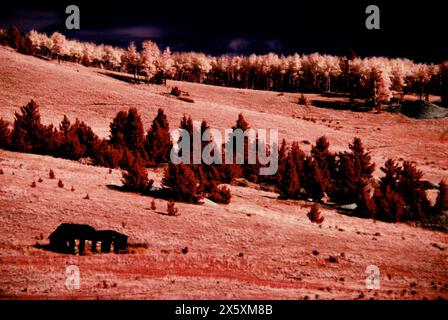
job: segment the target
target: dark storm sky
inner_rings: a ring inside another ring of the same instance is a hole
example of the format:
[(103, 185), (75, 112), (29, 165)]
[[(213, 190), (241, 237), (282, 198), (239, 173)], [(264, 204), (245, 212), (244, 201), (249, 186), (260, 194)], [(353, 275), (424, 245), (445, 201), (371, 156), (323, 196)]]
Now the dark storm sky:
[[(385, 2), (377, 1), (299, 0), (243, 1), (193, 1), (153, 0), (137, 1), (86, 1), (82, 0), (42, 1), (35, 3), (20, 0), (0, 5), (0, 26), (5, 27), (16, 23), (23, 31), (33, 28), (47, 32), (60, 31), (69, 37), (126, 47), (131, 40), (137, 43), (144, 39), (155, 40), (161, 47), (170, 46), (173, 51), (201, 51), (212, 54), (231, 53), (264, 53), (272, 51), (281, 54), (318, 52), (332, 54), (346, 54), (351, 48), (360, 56), (380, 55), (394, 57), (407, 57), (418, 61), (439, 62), (448, 58), (448, 12), (441, 1), (428, 0), (416, 2), (398, 0)], [(81, 30), (70, 31), (65, 29), (65, 7), (70, 4), (78, 5), (81, 12)], [(365, 27), (365, 8), (370, 4), (379, 5), (381, 12), (381, 30), (368, 31)]]

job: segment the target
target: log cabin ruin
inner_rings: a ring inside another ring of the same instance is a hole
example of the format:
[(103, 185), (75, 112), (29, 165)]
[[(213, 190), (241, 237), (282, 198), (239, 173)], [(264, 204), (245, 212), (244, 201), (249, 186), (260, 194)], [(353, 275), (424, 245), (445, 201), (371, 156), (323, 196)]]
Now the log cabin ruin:
[(49, 246), (52, 251), (71, 254), (80, 255), (86, 254), (87, 252), (96, 253), (111, 253), (109, 252), (119, 253), (127, 249), (128, 236), (113, 230), (96, 230), (92, 227), (86, 224), (75, 224), (63, 223), (57, 227), (55, 231), (49, 236)]

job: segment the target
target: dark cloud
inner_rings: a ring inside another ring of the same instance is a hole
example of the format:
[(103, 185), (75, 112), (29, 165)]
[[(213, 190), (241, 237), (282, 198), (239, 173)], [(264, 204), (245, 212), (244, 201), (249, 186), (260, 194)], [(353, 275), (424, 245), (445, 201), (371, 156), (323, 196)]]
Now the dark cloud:
[[(381, 30), (368, 31), (365, 27), (365, 8), (371, 3), (365, 0), (359, 0), (355, 2), (323, 0), (304, 1), (298, 0), (278, 0), (268, 3), (252, 0), (240, 1), (230, 0), (215, 2), (202, 0), (188, 1), (173, 0), (167, 1), (89, 1), (83, 0), (50, 2), (46, 0), (36, 1), (17, 1), (1, 5), (0, 26), (16, 24), (23, 30), (34, 28), (47, 32), (62, 31), (70, 37), (89, 41), (102, 42), (125, 47), (131, 41), (138, 42), (147, 38), (154, 40), (163, 47), (170, 46), (173, 50), (190, 51), (203, 51), (210, 54), (233, 53), (244, 54), (274, 52), (288, 54), (317, 52), (341, 55), (353, 50), (361, 56), (374, 55), (408, 57), (415, 60), (437, 62), (448, 58), (448, 46), (443, 34), (448, 30), (443, 2), (438, 0), (426, 0), (423, 4), (400, 0), (384, 2), (379, 0), (375, 1), (381, 11)], [(79, 5), (81, 13), (81, 31), (65, 31), (65, 7), (70, 4)]]

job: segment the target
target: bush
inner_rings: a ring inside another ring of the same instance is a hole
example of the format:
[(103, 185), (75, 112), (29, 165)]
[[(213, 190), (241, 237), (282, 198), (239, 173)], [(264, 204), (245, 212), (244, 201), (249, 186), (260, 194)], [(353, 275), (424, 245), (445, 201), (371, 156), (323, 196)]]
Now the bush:
[(31, 184), (32, 189), (33, 188), (36, 188), (36, 183), (34, 180)]
[(309, 103), (308, 100), (303, 93), (302, 93), (299, 99), (298, 100), (298, 104), (308, 106)]
[(173, 216), (175, 216), (179, 214), (178, 212), (178, 208), (175, 207), (175, 202), (172, 200), (170, 200), (167, 204), (167, 211), (168, 215)]
[(156, 210), (156, 204), (154, 199), (152, 199), (151, 204), (150, 206), (151, 210)]
[(49, 178), (51, 179), (55, 179), (55, 174), (53, 170), (51, 168), (49, 171)]
[(445, 181), (441, 181), (439, 185), (439, 192), (433, 209), (435, 214), (440, 215), (447, 211), (448, 211), (448, 185)]
[(221, 186), (219, 187), (218, 187), (209, 194), (208, 199), (217, 203), (228, 204), (230, 203), (231, 199), (231, 193), (229, 188), (225, 186)]
[(319, 206), (317, 204), (313, 204), (313, 205), (310, 210), (307, 214), (307, 216), (310, 220), (311, 222), (315, 223), (320, 224), (324, 221), (324, 217), (321, 217), (320, 214)]
[(58, 184), (59, 189), (60, 188), (64, 188), (64, 185), (61, 179), (59, 179)]
[(178, 97), (180, 97), (182, 92), (181, 91), (177, 86), (173, 88), (172, 89), (170, 93), (172, 95)]

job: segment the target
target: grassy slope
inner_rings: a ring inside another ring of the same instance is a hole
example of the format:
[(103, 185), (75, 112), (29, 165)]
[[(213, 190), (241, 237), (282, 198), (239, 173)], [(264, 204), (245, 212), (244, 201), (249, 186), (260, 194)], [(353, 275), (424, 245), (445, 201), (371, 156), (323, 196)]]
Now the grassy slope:
[[(328, 209), (322, 209), (325, 220), (321, 229), (308, 221), (306, 204), (276, 200), (276, 194), (232, 186), (232, 203), (227, 206), (197, 206), (179, 203), (180, 217), (169, 217), (157, 213), (166, 211), (166, 202), (158, 199), (156, 212), (149, 210), (151, 198), (110, 190), (107, 185), (120, 185), (120, 172), (83, 165), (75, 162), (48, 157), (0, 151), (0, 166), (6, 174), (0, 176), (0, 297), (28, 298), (290, 298), (356, 298), (362, 291), (365, 298), (424, 298), (448, 297), (447, 249), (448, 235), (403, 224), (389, 224), (345, 216)], [(205, 118), (213, 127), (224, 128), (232, 125), (239, 112), (243, 112), (253, 127), (278, 127), (282, 138), (313, 141), (318, 135), (327, 134), (335, 150), (342, 150), (355, 134), (360, 135), (378, 161), (390, 156), (414, 159), (433, 182), (447, 176), (448, 152), (439, 139), (448, 124), (447, 120), (414, 121), (398, 115), (384, 114), (378, 115), (300, 107), (294, 103), (297, 95), (213, 87), (188, 83), (168, 82), (168, 86), (178, 85), (196, 101), (193, 105), (166, 96), (170, 89), (160, 86), (132, 86), (78, 65), (60, 64), (20, 55), (0, 47), (0, 116), (12, 120), (13, 111), (33, 97), (40, 103), (43, 121), (57, 123), (65, 113), (71, 118), (78, 117), (90, 124), (97, 133), (106, 137), (109, 123), (116, 112), (124, 107), (137, 106), (147, 125), (159, 106), (167, 111), (171, 125), (177, 124), (184, 111), (197, 120)], [(46, 243), (45, 237), (61, 222), (89, 223), (97, 228), (111, 228), (130, 234), (130, 241), (149, 243), (148, 251), (133, 255), (102, 255), (78, 257), (57, 254), (34, 248), (36, 242)], [(80, 265), (82, 280), (81, 291), (67, 291), (64, 286), (64, 271), (67, 264)], [(366, 265), (377, 264), (382, 272), (381, 291), (367, 292), (364, 285)], [(64, 190), (57, 187), (57, 180), (47, 179), (47, 172), (51, 167), (65, 184)], [(317, 118), (316, 123), (296, 118), (304, 116)], [(338, 263), (328, 263), (329, 255), (338, 256)], [(36, 188), (30, 188), (31, 181), (43, 178)], [(160, 173), (150, 171), (150, 176), (160, 180)], [(181, 248), (189, 246), (189, 254), (181, 254)], [(312, 255), (312, 250), (319, 250), (319, 256)], [(82, 199), (88, 192), (90, 200)]]

